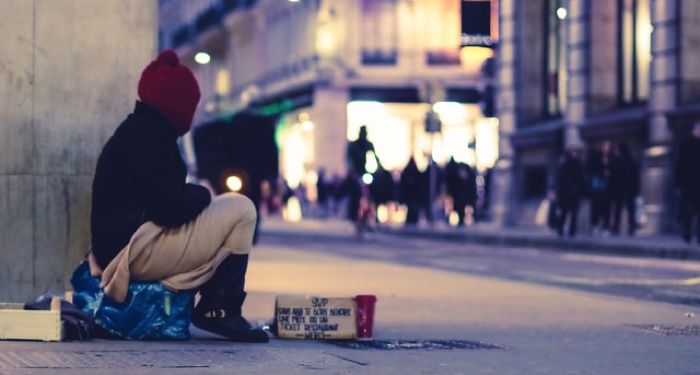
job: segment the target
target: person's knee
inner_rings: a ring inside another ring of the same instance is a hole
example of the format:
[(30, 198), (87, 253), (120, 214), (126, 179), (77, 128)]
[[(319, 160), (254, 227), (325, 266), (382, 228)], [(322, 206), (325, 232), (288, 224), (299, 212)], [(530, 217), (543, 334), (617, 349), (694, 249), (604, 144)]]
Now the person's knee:
[(240, 217), (242, 222), (257, 222), (257, 211), (253, 202), (246, 196), (238, 193), (230, 192), (219, 196), (225, 205), (228, 211), (236, 214), (236, 216)]

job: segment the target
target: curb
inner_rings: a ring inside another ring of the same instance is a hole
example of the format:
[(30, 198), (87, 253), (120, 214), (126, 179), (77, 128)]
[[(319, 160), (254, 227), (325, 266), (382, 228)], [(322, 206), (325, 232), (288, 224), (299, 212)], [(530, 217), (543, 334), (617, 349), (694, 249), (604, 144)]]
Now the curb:
[(679, 244), (663, 243), (651, 243), (643, 244), (618, 241), (602, 242), (605, 240), (584, 238), (560, 239), (556, 235), (546, 236), (522, 235), (506, 233), (502, 234), (486, 233), (473, 231), (451, 232), (447, 231), (439, 232), (426, 230), (385, 228), (381, 232), (394, 236), (401, 236), (413, 238), (421, 238), (446, 241), (508, 246), (512, 247), (543, 248), (584, 253), (638, 257), (644, 257), (683, 260), (700, 260), (700, 247), (692, 248), (679, 242)]
[[(537, 248), (593, 254), (683, 260), (700, 260), (700, 247), (692, 248), (679, 242), (678, 244), (649, 242), (644, 244), (619, 241), (604, 242), (600, 239), (579, 238), (569, 239), (561, 239), (553, 235), (521, 235), (509, 233), (497, 234), (466, 230), (458, 231), (441, 231), (399, 228), (379, 228), (378, 233), (394, 237), (417, 238), (449, 242), (505, 246), (516, 248)], [(299, 229), (266, 229), (262, 227), (261, 231), (262, 237), (267, 236), (287, 238), (291, 237), (325, 241), (336, 243), (348, 243), (357, 244), (360, 240), (352, 234), (314, 231)]]

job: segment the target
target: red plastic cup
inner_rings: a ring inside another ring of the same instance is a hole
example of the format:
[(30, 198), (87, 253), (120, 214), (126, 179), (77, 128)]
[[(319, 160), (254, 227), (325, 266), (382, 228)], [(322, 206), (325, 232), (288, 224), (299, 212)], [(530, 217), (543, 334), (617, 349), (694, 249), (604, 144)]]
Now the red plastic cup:
[(355, 298), (357, 309), (356, 319), (357, 333), (357, 340), (362, 341), (373, 341), (373, 330), (375, 306), (377, 299), (376, 295), (357, 295)]

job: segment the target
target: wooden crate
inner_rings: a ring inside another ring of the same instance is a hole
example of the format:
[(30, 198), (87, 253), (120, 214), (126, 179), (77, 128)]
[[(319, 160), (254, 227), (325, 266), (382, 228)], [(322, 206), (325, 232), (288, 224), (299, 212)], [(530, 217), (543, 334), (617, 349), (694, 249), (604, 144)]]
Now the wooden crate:
[(60, 297), (53, 297), (51, 303), (51, 309), (42, 311), (24, 310), (24, 304), (18, 303), (0, 303), (0, 340), (25, 340), (48, 341), (60, 341), (64, 336), (63, 328), (60, 315)]

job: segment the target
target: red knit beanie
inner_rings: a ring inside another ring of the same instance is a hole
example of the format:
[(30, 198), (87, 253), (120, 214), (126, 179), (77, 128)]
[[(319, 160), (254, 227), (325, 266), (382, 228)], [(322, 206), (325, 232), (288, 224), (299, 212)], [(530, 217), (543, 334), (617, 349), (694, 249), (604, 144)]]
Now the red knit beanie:
[(171, 50), (165, 50), (159, 54), (156, 60), (152, 61), (143, 71), (138, 86), (138, 94), (141, 101), (153, 107), (163, 114), (173, 125), (178, 135), (183, 135), (190, 130), (194, 113), (201, 96), (198, 84), (192, 72), (185, 65), (180, 65), (176, 53)]

